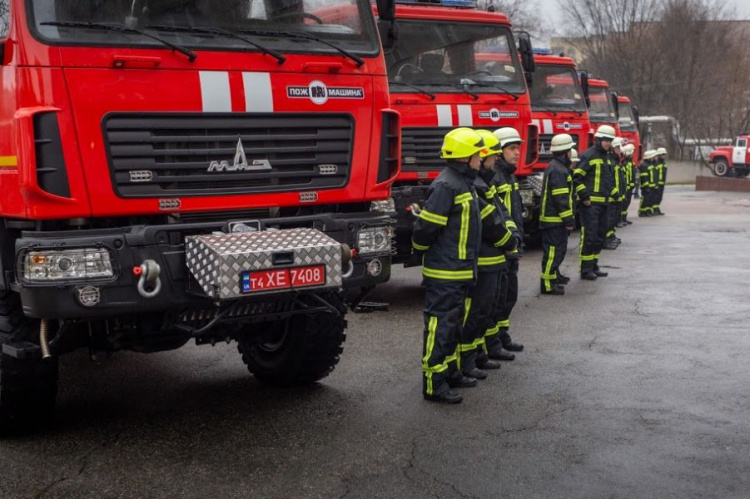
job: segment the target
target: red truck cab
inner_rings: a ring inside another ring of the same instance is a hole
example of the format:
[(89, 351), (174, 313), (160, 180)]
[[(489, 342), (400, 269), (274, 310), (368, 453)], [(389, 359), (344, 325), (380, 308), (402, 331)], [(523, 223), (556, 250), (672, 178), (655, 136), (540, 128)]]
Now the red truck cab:
[(711, 168), (715, 175), (723, 177), (727, 176), (734, 177), (747, 177), (750, 173), (750, 135), (746, 134), (737, 136), (734, 146), (722, 146), (717, 148), (709, 154), (709, 161)]
[(614, 127), (619, 137), (621, 132), (619, 124), (618, 113), (618, 103), (616, 93), (610, 92), (608, 83), (604, 80), (591, 78), (588, 80), (589, 86), (589, 114), (592, 135), (600, 125), (609, 125)]
[(638, 107), (633, 105), (629, 97), (618, 95), (618, 107), (620, 132), (620, 136), (624, 138), (627, 144), (633, 144), (635, 147), (634, 160), (640, 165), (642, 151), (640, 139), (639, 126), (639, 116)]
[(397, 38), (385, 49), (392, 107), (402, 116), (402, 167), (393, 188), (394, 209), (397, 222), (397, 261), (404, 261), (411, 254), (411, 234), (414, 218), (410, 211), (412, 203), (422, 204), (431, 181), (439, 174), (445, 163), (439, 156), (444, 135), (451, 129), (461, 126), (493, 130), (507, 126), (515, 127), (524, 139), (517, 175), (521, 177), (530, 175), (537, 156), (536, 129), (531, 123), (531, 107), (522, 64), (508, 18), (500, 13), (477, 10), (473, 1), (433, 3), (399, 1), (396, 10)]
[[(389, 278), (391, 261), (391, 218), (370, 205), (387, 198), (399, 167), (399, 114), (390, 109), (385, 61), (371, 6), (368, 0), (271, 0), (221, 3), (208, 0), (144, 0), (103, 2), (96, 0), (4, 0), (0, 14), (0, 292), (0, 392), (0, 427), (53, 408), (58, 355), (82, 346), (94, 353), (126, 349), (148, 352), (177, 348), (193, 338), (198, 343), (238, 340), (244, 361), (259, 380), (285, 384), (316, 381), (329, 373), (338, 360), (344, 335), (346, 307), (341, 289), (373, 286)], [(7, 386), (27, 386), (45, 400), (20, 392), (6, 393)], [(383, 12), (392, 16), (393, 1), (379, 0)], [(30, 364), (8, 372), (13, 363)]]

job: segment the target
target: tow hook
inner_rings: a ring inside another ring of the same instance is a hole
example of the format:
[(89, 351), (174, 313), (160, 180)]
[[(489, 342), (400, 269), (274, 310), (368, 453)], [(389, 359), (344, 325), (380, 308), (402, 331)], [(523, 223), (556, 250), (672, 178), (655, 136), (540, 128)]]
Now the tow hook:
[(40, 323), (40, 334), (39, 338), (40, 346), (42, 354), (42, 358), (45, 360), (52, 358), (51, 348), (49, 343), (48, 336), (48, 323), (47, 319), (42, 319)]
[[(354, 271), (354, 265), (353, 261), (354, 255), (351, 248), (346, 244), (341, 244), (342, 252), (342, 278), (346, 279), (352, 276)], [(343, 271), (343, 267), (346, 267), (346, 271)]]
[(150, 259), (143, 262), (141, 266), (134, 269), (136, 275), (140, 274), (140, 278), (137, 287), (139, 294), (148, 299), (156, 297), (161, 292), (162, 284), (160, 277), (160, 265), (153, 260)]

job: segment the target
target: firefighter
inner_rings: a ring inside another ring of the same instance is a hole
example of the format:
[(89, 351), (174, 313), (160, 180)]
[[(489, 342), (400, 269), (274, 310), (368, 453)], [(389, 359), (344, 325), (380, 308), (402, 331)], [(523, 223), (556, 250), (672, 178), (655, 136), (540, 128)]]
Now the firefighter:
[(624, 156), (622, 149), (625, 140), (617, 136), (612, 142), (610, 153), (611, 162), (613, 166), (613, 175), (614, 185), (610, 197), (610, 201), (608, 205), (607, 222), (607, 233), (603, 249), (615, 250), (621, 243), (621, 239), (616, 236), (616, 230), (621, 214), (622, 201), (624, 197), (624, 179), (623, 162)]
[(614, 127), (607, 125), (600, 125), (595, 134), (595, 144), (584, 152), (577, 167), (573, 171), (573, 183), (575, 187), (575, 192), (581, 202), (581, 240), (579, 252), (581, 278), (587, 280), (595, 280), (600, 277), (607, 277), (607, 273), (600, 270), (598, 263), (599, 257), (606, 237), (608, 201), (614, 185), (614, 173), (610, 151), (612, 142), (616, 137)]
[(499, 141), (492, 133), (486, 130), (477, 130), (484, 142), (485, 148), (480, 155), (482, 159), (482, 164), (474, 184), (478, 196), (488, 203), (482, 210), (483, 218), (483, 233), (477, 265), (478, 272), (476, 282), (469, 294), (467, 303), (469, 308), (459, 348), (461, 370), (465, 376), (484, 380), (488, 374), (483, 370), (500, 368), (500, 363), (489, 358), (486, 351), (485, 336), (486, 332), (493, 327), (492, 321), (495, 308), (504, 304), (507, 292), (507, 272), (506, 253), (515, 249), (519, 242), (517, 231), (511, 223), (507, 212), (496, 196), (491, 184), (494, 173), (493, 168), (500, 150)]
[[(523, 205), (518, 182), (514, 174), (520, 157), (520, 147), (523, 142), (517, 130), (511, 127), (503, 127), (493, 132), (500, 142), (501, 152), (495, 164), (494, 169), (495, 174), (492, 181), (496, 191), (496, 195), (507, 210), (511, 218), (512, 226), (517, 229), (519, 239), (523, 242)], [(495, 325), (488, 331), (487, 346), (490, 358), (496, 360), (511, 361), (516, 357), (512, 352), (523, 352), (523, 345), (513, 341), (509, 333), (511, 313), (518, 299), (518, 282), (519, 260), (523, 254), (523, 245), (519, 244), (515, 250), (507, 255), (508, 263), (508, 278), (506, 299), (504, 305), (496, 310), (495, 319)]]
[(482, 231), (482, 208), (488, 204), (478, 199), (473, 184), (480, 166), (480, 153), (484, 148), (482, 137), (476, 132), (467, 128), (457, 128), (445, 135), (440, 156), (447, 160), (447, 165), (430, 186), (424, 206), (420, 211), (414, 227), (412, 244), (416, 258), (421, 257), (425, 292), (424, 313), (425, 326), (422, 365), (423, 375), (423, 395), (426, 400), (452, 404), (461, 403), (462, 397), (450, 388), (476, 386), (476, 379), (463, 376), (459, 368), (458, 345), (466, 316), (469, 292), (474, 283)]
[(629, 207), (631, 203), (636, 185), (636, 177), (638, 170), (634, 163), (633, 158), (635, 151), (635, 146), (632, 144), (628, 144), (624, 146), (623, 150), (625, 158), (623, 167), (625, 176), (625, 195), (621, 211), (621, 226), (633, 224), (627, 218)]
[(652, 216), (651, 207), (652, 193), (652, 186), (651, 179), (653, 175), (653, 160), (655, 156), (655, 150), (647, 150), (643, 155), (643, 161), (639, 168), (639, 176), (641, 191), (641, 195), (639, 211), (639, 217), (648, 217)]
[(568, 134), (559, 134), (552, 137), (550, 152), (554, 155), (543, 175), (540, 220), (543, 250), (541, 278), (541, 293), (551, 295), (565, 295), (564, 285), (568, 282), (566, 277), (559, 275), (559, 268), (563, 261), (567, 250), (567, 242), (569, 235), (575, 228), (575, 221), (573, 211), (573, 202), (572, 181), (569, 169), (575, 144), (573, 138)]
[(658, 157), (656, 163), (655, 171), (656, 181), (653, 212), (654, 214), (660, 216), (665, 214), (659, 209), (663, 198), (666, 181), (667, 168), (666, 163), (667, 152), (666, 148), (661, 147), (656, 150)]

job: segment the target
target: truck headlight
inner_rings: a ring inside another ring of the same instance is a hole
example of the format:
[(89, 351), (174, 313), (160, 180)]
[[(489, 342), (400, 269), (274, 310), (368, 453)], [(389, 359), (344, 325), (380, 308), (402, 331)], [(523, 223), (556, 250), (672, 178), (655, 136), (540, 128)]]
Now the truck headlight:
[(391, 212), (395, 212), (396, 210), (395, 206), (395, 202), (393, 198), (387, 198), (389, 199), (376, 201), (371, 202), (371, 206), (370, 211)]
[(26, 254), (24, 264), (24, 278), (29, 281), (52, 281), (72, 279), (112, 278), (114, 274), (109, 251), (105, 249), (91, 249), (36, 251), (31, 251)]
[(359, 230), (357, 241), (358, 239), (357, 250), (359, 255), (366, 255), (382, 253), (391, 253), (392, 227), (372, 227)]

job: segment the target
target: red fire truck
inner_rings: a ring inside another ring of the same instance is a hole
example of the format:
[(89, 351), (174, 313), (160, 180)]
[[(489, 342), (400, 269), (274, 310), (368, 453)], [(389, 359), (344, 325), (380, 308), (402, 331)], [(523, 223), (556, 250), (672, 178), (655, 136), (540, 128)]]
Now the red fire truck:
[(517, 171), (519, 178), (530, 175), (537, 156), (537, 130), (531, 123), (531, 107), (525, 80), (525, 69), (534, 62), (530, 42), (525, 37), (520, 49), (525, 55), (522, 65), (508, 18), (503, 14), (476, 10), (474, 0), (431, 2), (411, 2), (397, 0), (396, 30), (381, 29), (381, 33), (389, 31), (396, 36), (392, 39), (384, 38), (392, 107), (402, 115), (402, 169), (393, 188), (393, 209), (397, 220), (396, 261), (404, 261), (411, 254), (411, 235), (414, 219), (410, 211), (413, 204), (422, 205), (431, 180), (437, 176), (444, 165), (439, 153), (444, 135), (453, 128), (461, 126), (494, 130), (508, 125), (516, 128), (524, 139), (521, 162)]
[(642, 153), (641, 146), (639, 128), (639, 114), (638, 107), (633, 105), (629, 97), (618, 95), (618, 106), (620, 133), (627, 143), (633, 144), (635, 147), (634, 159), (640, 164), (641, 154)]
[(600, 125), (610, 125), (614, 127), (619, 137), (621, 133), (618, 118), (618, 104), (617, 94), (609, 91), (609, 84), (604, 80), (591, 78), (588, 80), (589, 86), (589, 117), (591, 125), (591, 134), (593, 134)]
[[(246, 366), (260, 381), (276, 384), (308, 383), (328, 375), (338, 361), (346, 327), (343, 288), (370, 288), (390, 277), (391, 217), (370, 207), (388, 197), (399, 168), (399, 116), (389, 105), (385, 63), (371, 6), (367, 0), (275, 0), (253, 1), (183, 0), (3, 0), (0, 21), (0, 188), (3, 194), (0, 204), (0, 424), (5, 431), (48, 419), (56, 401), (58, 356), (83, 346), (93, 354), (124, 350), (151, 352), (178, 348), (193, 338), (199, 344), (236, 340)], [(380, 0), (381, 17), (393, 17), (393, 0)]]
[(716, 176), (741, 177), (747, 177), (750, 173), (750, 135), (746, 134), (737, 136), (734, 146), (720, 146), (710, 153), (709, 157), (709, 161), (712, 170)]

